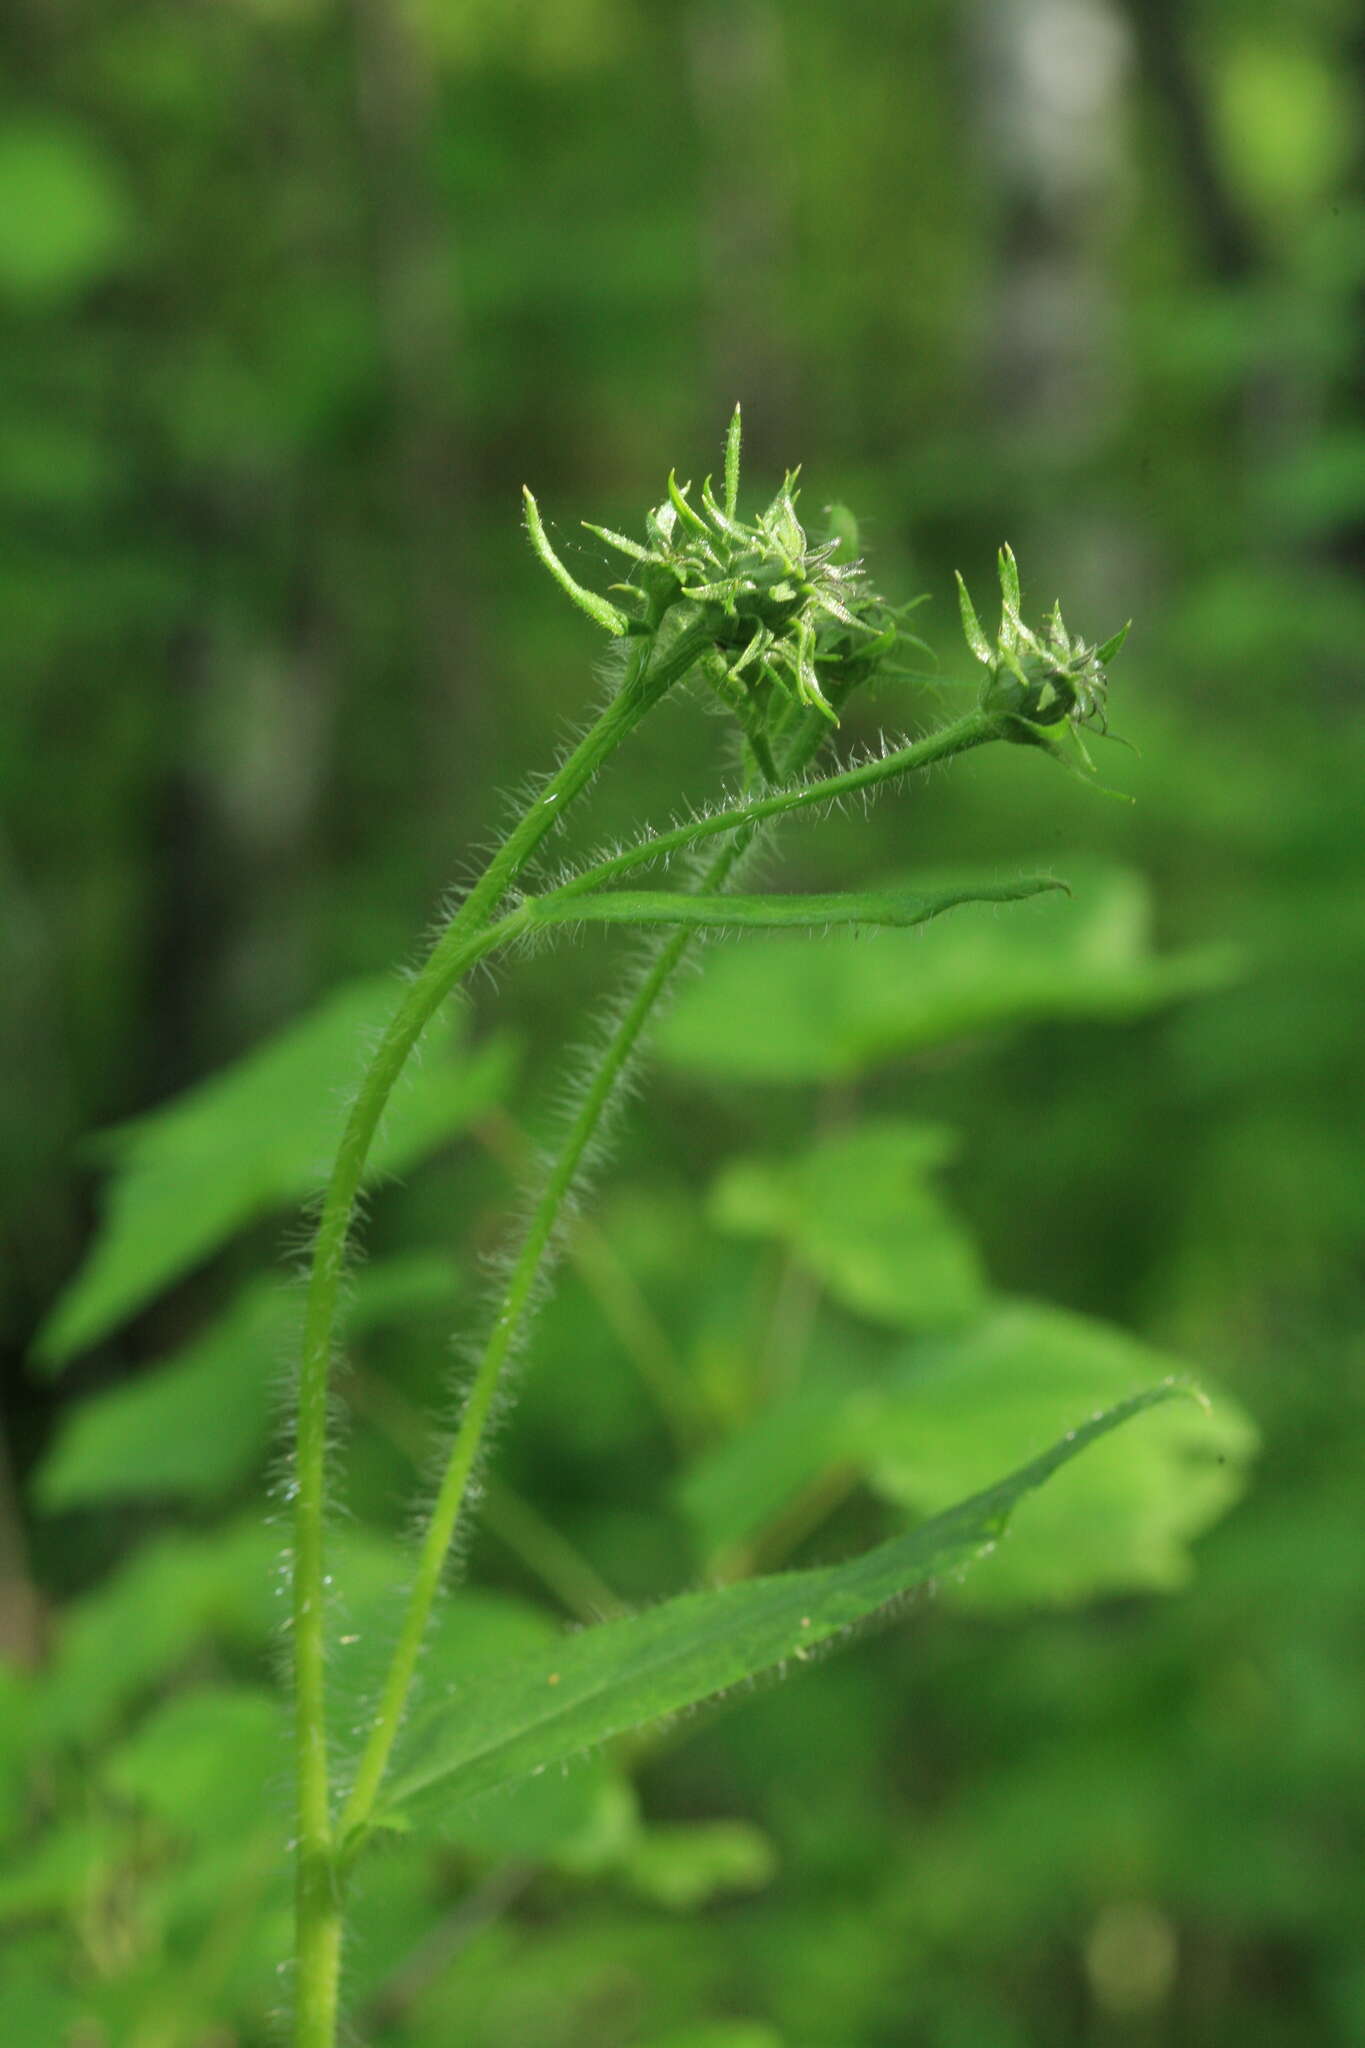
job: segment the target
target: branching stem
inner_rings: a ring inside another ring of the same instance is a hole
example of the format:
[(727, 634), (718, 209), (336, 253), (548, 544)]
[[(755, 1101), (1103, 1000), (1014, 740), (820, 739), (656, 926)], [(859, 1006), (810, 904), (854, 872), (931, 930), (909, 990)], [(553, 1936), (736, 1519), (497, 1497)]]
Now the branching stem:
[[(409, 1601), (382, 1695), (339, 1826), (343, 1857), (352, 1856), (370, 1819), (402, 1720), (425, 1633), (506, 1365), (519, 1340), (578, 1171), (650, 1017), (693, 939), (693, 930), (683, 926), (661, 945), (612, 1033), (543, 1183), (478, 1364), (425, 1532)], [(799, 783), (735, 810), (677, 828), (592, 869), (555, 893), (556, 897), (585, 893), (596, 884), (658, 855), (660, 849), (683, 850), (696, 840), (726, 832), (732, 839), (698, 880), (698, 891), (720, 892), (764, 823), (809, 804), (862, 791), (980, 744), (998, 734), (995, 721), (974, 715), (880, 759), (810, 784)], [(828, 731), (824, 719), (809, 716), (785, 764), (787, 775), (801, 774)]]
[(346, 1251), (369, 1149), (395, 1083), (432, 1016), (473, 964), (519, 929), (519, 911), (484, 929), (546, 835), (654, 703), (697, 659), (707, 642), (707, 631), (696, 625), (659, 650), (655, 639), (641, 642), (617, 694), (525, 811), (447, 926), (407, 991), (368, 1066), (346, 1122), (326, 1192), (312, 1253), (297, 1404), (292, 1620), (295, 1693), (294, 1725), (298, 1808), (295, 2018), (295, 2048), (332, 2048), (336, 2024), (340, 1946), (339, 1884), (331, 1815), (325, 1701), (324, 1546), (328, 1380)]
[[(1000, 721), (978, 711), (890, 754), (814, 782), (793, 781), (761, 797), (654, 835), (537, 898), (516, 900), (515, 885), (544, 838), (651, 706), (704, 652), (708, 630), (699, 624), (680, 633), (661, 650), (655, 638), (640, 643), (619, 693), (523, 814), (445, 929), (401, 1001), (362, 1078), (342, 1134), (314, 1241), (298, 1392), (293, 1624), (299, 1820), (295, 2048), (333, 2048), (337, 2021), (343, 1879), (373, 1812), (406, 1708), (427, 1626), (507, 1364), (526, 1322), (573, 1183), (643, 1030), (694, 936), (686, 925), (661, 944), (609, 1040), (544, 1182), (476, 1371), (428, 1521), (392, 1660), (351, 1787), (335, 1824), (332, 1815), (325, 1710), (324, 1543), (328, 1382), (343, 1272), (358, 1196), (375, 1133), (402, 1070), (436, 1011), (476, 961), (549, 918), (544, 905), (566, 906), (640, 866), (724, 835), (729, 840), (698, 881), (699, 892), (721, 892), (762, 826), (803, 808), (858, 794), (1000, 736)], [(782, 765), (787, 778), (800, 777), (829, 729), (824, 718), (807, 713)]]
[(868, 793), (890, 781), (1001, 737), (1005, 726), (998, 717), (977, 710), (919, 739), (855, 767), (808, 782), (794, 781), (748, 803), (704, 815), (667, 830), (645, 836), (638, 843), (576, 874), (539, 899), (544, 904), (599, 890), (634, 869), (691, 849), (704, 839), (744, 831), (811, 806), (817, 806)]

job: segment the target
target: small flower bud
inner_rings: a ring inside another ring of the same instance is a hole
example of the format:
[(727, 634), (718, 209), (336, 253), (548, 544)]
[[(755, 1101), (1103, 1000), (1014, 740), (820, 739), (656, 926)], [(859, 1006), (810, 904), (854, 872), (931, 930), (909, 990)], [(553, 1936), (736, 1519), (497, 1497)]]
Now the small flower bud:
[(1022, 621), (1018, 569), (1012, 552), (1007, 546), (1000, 551), (1001, 622), (994, 646), (987, 640), (961, 575), (957, 579), (964, 634), (972, 653), (987, 671), (980, 693), (981, 708), (1019, 726), (1005, 735), (1028, 743), (1050, 745), (1041, 729), (1066, 724), (1088, 768), (1092, 765), (1080, 734), (1086, 724), (1106, 733), (1107, 665), (1126, 639), (1128, 625), (1098, 646), (1089, 645), (1068, 633), (1058, 604), (1053, 606), (1040, 637)]
[(738, 412), (727, 435), (722, 504), (707, 479), (696, 497), (670, 473), (666, 499), (646, 516), (643, 543), (596, 525), (588, 529), (630, 561), (629, 581), (612, 586), (611, 602), (581, 589), (553, 553), (528, 494), (528, 529), (543, 561), (578, 606), (617, 633), (653, 634), (675, 608), (687, 611), (709, 631), (712, 645), (697, 669), (741, 723), (746, 739), (760, 760), (765, 756), (770, 723), (783, 715), (783, 699), (812, 707), (837, 722), (836, 705), (905, 639), (894, 615), (871, 589), (858, 556), (858, 525), (844, 506), (829, 507), (830, 539), (811, 543), (797, 515), (796, 473), (789, 474), (767, 509), (748, 522), (738, 512), (740, 436)]

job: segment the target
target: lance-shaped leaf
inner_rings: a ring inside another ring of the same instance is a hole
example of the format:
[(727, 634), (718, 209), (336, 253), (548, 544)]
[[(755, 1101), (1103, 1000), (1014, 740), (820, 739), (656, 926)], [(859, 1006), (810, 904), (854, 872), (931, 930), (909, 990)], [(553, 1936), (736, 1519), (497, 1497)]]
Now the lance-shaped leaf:
[[(872, 948), (851, 932), (836, 932), (818, 947), (758, 932), (747, 946), (720, 952), (660, 1027), (659, 1048), (665, 1060), (698, 1074), (782, 1083), (847, 1079), (924, 1048), (1051, 1018), (1125, 1019), (1225, 982), (1237, 968), (1235, 956), (1222, 947), (1161, 958), (1152, 951), (1150, 891), (1138, 874), (1097, 864), (1077, 870), (1071, 860), (1075, 902), (1048, 893), (1004, 916), (978, 911), (940, 920), (911, 940), (888, 933)], [(907, 879), (905, 887), (985, 884), (969, 872)], [(756, 1015), (765, 1021), (761, 1033), (751, 1027)]]
[(689, 895), (666, 891), (610, 891), (529, 899), (524, 906), (533, 925), (593, 922), (728, 929), (819, 928), (849, 925), (904, 928), (922, 924), (965, 904), (1015, 902), (1067, 886), (1056, 879), (1038, 877), (1024, 880), (922, 893), (900, 890), (821, 894), (725, 895)]
[[(867, 1267), (856, 1266), (858, 1217), (847, 1177), (833, 1187), (825, 1214), (788, 1209), (789, 1241), (838, 1299), (918, 1329), (898, 1355), (864, 1351), (845, 1326), (819, 1337), (806, 1364), (803, 1384), (776, 1398), (688, 1467), (674, 1490), (705, 1561), (753, 1544), (856, 1479), (917, 1517), (937, 1513), (1064, 1430), (1074, 1415), (1101, 1412), (1140, 1385), (1157, 1386), (1185, 1373), (1181, 1361), (1102, 1321), (1025, 1299), (998, 1299), (955, 1327), (931, 1330), (932, 1297), (916, 1298), (914, 1280), (925, 1273), (912, 1237), (903, 1263), (909, 1284), (899, 1302), (892, 1289), (899, 1272), (884, 1258), (891, 1234), (871, 1238)], [(1193, 1546), (1241, 1494), (1258, 1441), (1254, 1424), (1234, 1399), (1219, 1391), (1208, 1410), (1175, 1403), (1131, 1433), (1111, 1438), (1020, 1506), (1013, 1539), (951, 1595), (972, 1608), (1009, 1611), (1026, 1604), (1070, 1605), (1104, 1595), (1171, 1590), (1187, 1581), (1194, 1567)], [(746, 1219), (765, 1220), (765, 1198), (801, 1196), (801, 1167), (814, 1171), (833, 1134), (799, 1162), (788, 1186), (721, 1182), (717, 1193)], [(875, 1127), (867, 1135), (864, 1203), (876, 1207)], [(846, 1158), (855, 1167), (861, 1134), (853, 1131)]]
[(1172, 1381), (1140, 1393), (1068, 1431), (1064, 1438), (1001, 1481), (905, 1534), (837, 1566), (781, 1574), (680, 1597), (635, 1616), (587, 1629), (537, 1653), (480, 1673), (416, 1716), (400, 1742), (395, 1771), (378, 1816), (380, 1823), (404, 1826), (438, 1823), (464, 1803), (572, 1758), (614, 1737), (706, 1700), (763, 1673), (778, 1672), (936, 1576), (962, 1570), (1002, 1537), (1014, 1506), (1097, 1439), (1183, 1389)]

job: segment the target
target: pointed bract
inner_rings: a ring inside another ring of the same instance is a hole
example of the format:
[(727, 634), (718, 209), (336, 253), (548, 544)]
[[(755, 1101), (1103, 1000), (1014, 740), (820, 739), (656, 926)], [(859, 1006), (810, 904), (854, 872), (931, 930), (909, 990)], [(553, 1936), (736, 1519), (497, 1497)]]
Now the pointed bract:
[(1009, 544), (1005, 543), (1000, 549), (998, 555), (998, 567), (1002, 601), (1017, 615), (1021, 611), (1022, 603), (1019, 573), (1016, 559)]
[(794, 701), (837, 723), (836, 706), (853, 686), (869, 678), (903, 638), (896, 615), (873, 591), (856, 552), (857, 524), (844, 512), (832, 537), (812, 543), (797, 512), (797, 470), (788, 471), (766, 509), (750, 522), (738, 517), (741, 417), (737, 407), (725, 441), (724, 503), (718, 502), (708, 476), (697, 495), (671, 471), (664, 501), (646, 514), (643, 542), (585, 520), (585, 528), (632, 564), (629, 582), (612, 585), (610, 599), (582, 588), (555, 554), (528, 491), (527, 527), (540, 558), (580, 609), (616, 634), (654, 634), (673, 606), (692, 608), (711, 635), (710, 646), (697, 660), (700, 671), (739, 721), (752, 759), (770, 761), (769, 734)]
[(960, 572), (955, 571), (959, 607), (964, 635), (971, 651), (980, 662), (988, 665), (992, 659), (992, 650), (981, 626), (965, 582)]
[(640, 562), (649, 562), (652, 558), (649, 551), (637, 543), (611, 529), (586, 521), (580, 522), (585, 529), (621, 552)]
[(686, 492), (691, 488), (690, 484), (679, 486), (675, 471), (671, 469), (668, 480), (669, 498), (676, 512), (693, 531), (709, 542), (709, 533), (705, 521), (687, 501)]
[(1017, 561), (1007, 543), (998, 552), (997, 563), (1001, 594), (1001, 620), (994, 647), (987, 640), (960, 574), (957, 581), (964, 634), (973, 655), (988, 671), (981, 693), (981, 706), (1007, 720), (1007, 736), (1042, 746), (1056, 758), (1063, 758), (1054, 742), (1045, 737), (1044, 728), (1065, 727), (1088, 771), (1094, 769), (1080, 732), (1088, 724), (1104, 733), (1108, 684), (1106, 667), (1126, 639), (1127, 626), (1094, 648), (1067, 631), (1059, 601), (1053, 604), (1040, 635), (1025, 622), (1020, 609), (1021, 587)]
[(570, 598), (588, 617), (615, 637), (624, 636), (629, 631), (631, 622), (627, 616), (602, 597), (579, 584), (559, 559), (549, 541), (534, 496), (525, 485), (523, 491), (526, 530), (538, 557)]
[(741, 456), (741, 408), (737, 402), (730, 422), (726, 438), (724, 471), (725, 513), (727, 520), (734, 521), (737, 517)]
[(1119, 630), (1095, 650), (1095, 657), (1101, 666), (1107, 666), (1123, 646), (1131, 627), (1131, 620), (1126, 622)]

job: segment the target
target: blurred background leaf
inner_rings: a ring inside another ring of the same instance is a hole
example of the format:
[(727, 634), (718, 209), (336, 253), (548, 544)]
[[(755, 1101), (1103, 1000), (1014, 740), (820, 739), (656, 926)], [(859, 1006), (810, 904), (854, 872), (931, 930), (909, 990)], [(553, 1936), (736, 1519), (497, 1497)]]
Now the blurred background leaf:
[[(1147, 888), (1136, 874), (1101, 870), (1075, 882), (1075, 900), (1044, 896), (1003, 910), (970, 909), (918, 934), (833, 935), (816, 947), (785, 938), (756, 940), (720, 955), (675, 1009), (660, 1035), (663, 1057), (690, 1071), (771, 1082), (851, 1079), (885, 1062), (972, 1034), (1052, 1017), (1124, 1018), (1227, 980), (1232, 966), (1225, 949), (1160, 960), (1149, 953), (1150, 903)], [(944, 887), (972, 885), (966, 876), (936, 878)]]
[(903, 1123), (865, 1123), (822, 1141), (797, 1160), (778, 1163), (750, 1160), (731, 1162), (712, 1191), (711, 1214), (718, 1227), (745, 1236), (775, 1237), (792, 1246), (834, 1299), (872, 1319), (899, 1327), (931, 1328), (964, 1320), (982, 1303), (984, 1289), (976, 1247), (939, 1200), (927, 1174), (953, 1150), (949, 1134)]
[[(339, 992), (318, 1011), (218, 1078), (128, 1126), (103, 1134), (90, 1149), (113, 1166), (105, 1228), (38, 1338), (39, 1356), (57, 1366), (91, 1344), (259, 1215), (298, 1206), (323, 1187), (359, 1061), (397, 1003), (393, 983), (382, 978)], [(449, 1019), (425, 1041), (426, 1059), (396, 1096), (377, 1138), (368, 1175), (372, 1182), (420, 1160), (497, 1100), (508, 1079), (507, 1046), (494, 1043), (457, 1068), (448, 1056), (453, 1028)]]

